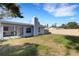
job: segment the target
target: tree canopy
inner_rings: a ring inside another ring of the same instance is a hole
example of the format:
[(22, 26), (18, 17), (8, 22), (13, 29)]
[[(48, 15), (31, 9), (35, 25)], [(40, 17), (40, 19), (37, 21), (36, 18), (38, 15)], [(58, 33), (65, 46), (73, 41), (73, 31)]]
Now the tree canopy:
[(68, 22), (67, 24), (63, 24), (59, 27), (61, 28), (70, 29), (75, 29), (79, 28), (79, 27), (78, 23), (74, 22)]
[(2, 11), (0, 11), (0, 18), (5, 18), (3, 16), (7, 15), (9, 17), (16, 17), (23, 18), (23, 16), (21, 14), (19, 6), (18, 6), (14, 3), (0, 3), (0, 9), (2, 9)]
[(72, 28), (70, 29), (79, 28), (79, 25), (75, 22), (70, 22), (67, 24), (67, 28)]

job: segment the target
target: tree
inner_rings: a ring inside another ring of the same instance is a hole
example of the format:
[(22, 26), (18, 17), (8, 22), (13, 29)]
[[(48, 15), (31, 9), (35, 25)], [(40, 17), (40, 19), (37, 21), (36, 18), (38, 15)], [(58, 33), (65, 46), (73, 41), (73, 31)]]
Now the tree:
[(15, 3), (0, 3), (0, 9), (2, 9), (2, 11), (0, 11), (0, 18), (4, 18), (5, 16), (10, 17), (18, 17), (23, 18), (22, 14), (21, 16), (19, 5), (18, 7)]
[(47, 29), (49, 26), (47, 23), (46, 25)]
[(63, 24), (58, 28), (66, 28), (66, 26), (67, 25)]
[(52, 27), (54, 27), (56, 26), (52, 24), (51, 28)]
[(69, 22), (66, 26), (68, 27), (66, 28), (74, 29), (79, 28), (79, 25), (75, 22)]
[(59, 28), (71, 29), (75, 29), (79, 28), (79, 27), (78, 23), (74, 22), (69, 22), (66, 24), (62, 24)]
[(54, 24), (53, 23), (51, 27), (56, 28), (57, 28), (57, 23)]
[(57, 23), (55, 23), (55, 28), (57, 28)]

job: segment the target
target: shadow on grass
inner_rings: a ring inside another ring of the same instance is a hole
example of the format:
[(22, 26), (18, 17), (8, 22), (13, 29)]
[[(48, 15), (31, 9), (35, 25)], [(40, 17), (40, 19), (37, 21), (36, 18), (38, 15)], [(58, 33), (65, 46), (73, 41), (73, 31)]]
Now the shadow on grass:
[(75, 36), (66, 36), (64, 37), (70, 41), (70, 42), (67, 46), (67, 48), (72, 49), (77, 49), (75, 50), (79, 51), (79, 37)]
[(37, 47), (40, 45), (31, 43), (24, 43), (26, 44), (22, 45), (11, 46), (8, 44), (0, 46), (0, 56), (33, 56), (38, 55), (37, 52)]
[(6, 41), (8, 40), (0, 40), (0, 44), (1, 44)]

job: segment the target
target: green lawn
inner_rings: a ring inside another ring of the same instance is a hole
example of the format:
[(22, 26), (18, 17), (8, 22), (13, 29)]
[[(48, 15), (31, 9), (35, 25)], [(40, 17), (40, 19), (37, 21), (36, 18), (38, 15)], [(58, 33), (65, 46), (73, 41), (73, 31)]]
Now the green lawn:
[(41, 35), (33, 37), (25, 38), (12, 39), (1, 41), (0, 42), (0, 55), (9, 56), (7, 55), (12, 56), (10, 55), (14, 56), (12, 55), (17, 56), (40, 56), (38, 55), (42, 56), (45, 55), (43, 56), (49, 55), (47, 56), (61, 55), (79, 55), (79, 37), (68, 36), (58, 35), (48, 34), (46, 35)]

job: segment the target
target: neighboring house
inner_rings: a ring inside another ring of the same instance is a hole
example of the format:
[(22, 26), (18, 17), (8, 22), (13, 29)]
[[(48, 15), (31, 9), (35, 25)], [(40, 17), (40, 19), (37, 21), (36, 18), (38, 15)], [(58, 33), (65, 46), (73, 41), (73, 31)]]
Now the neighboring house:
[(44, 34), (44, 26), (40, 25), (40, 24), (37, 17), (33, 17), (32, 21), (33, 19), (33, 24), (21, 23), (14, 22), (6, 21), (0, 21), (0, 39), (6, 39), (15, 38), (26, 37), (33, 36), (41, 34)]

